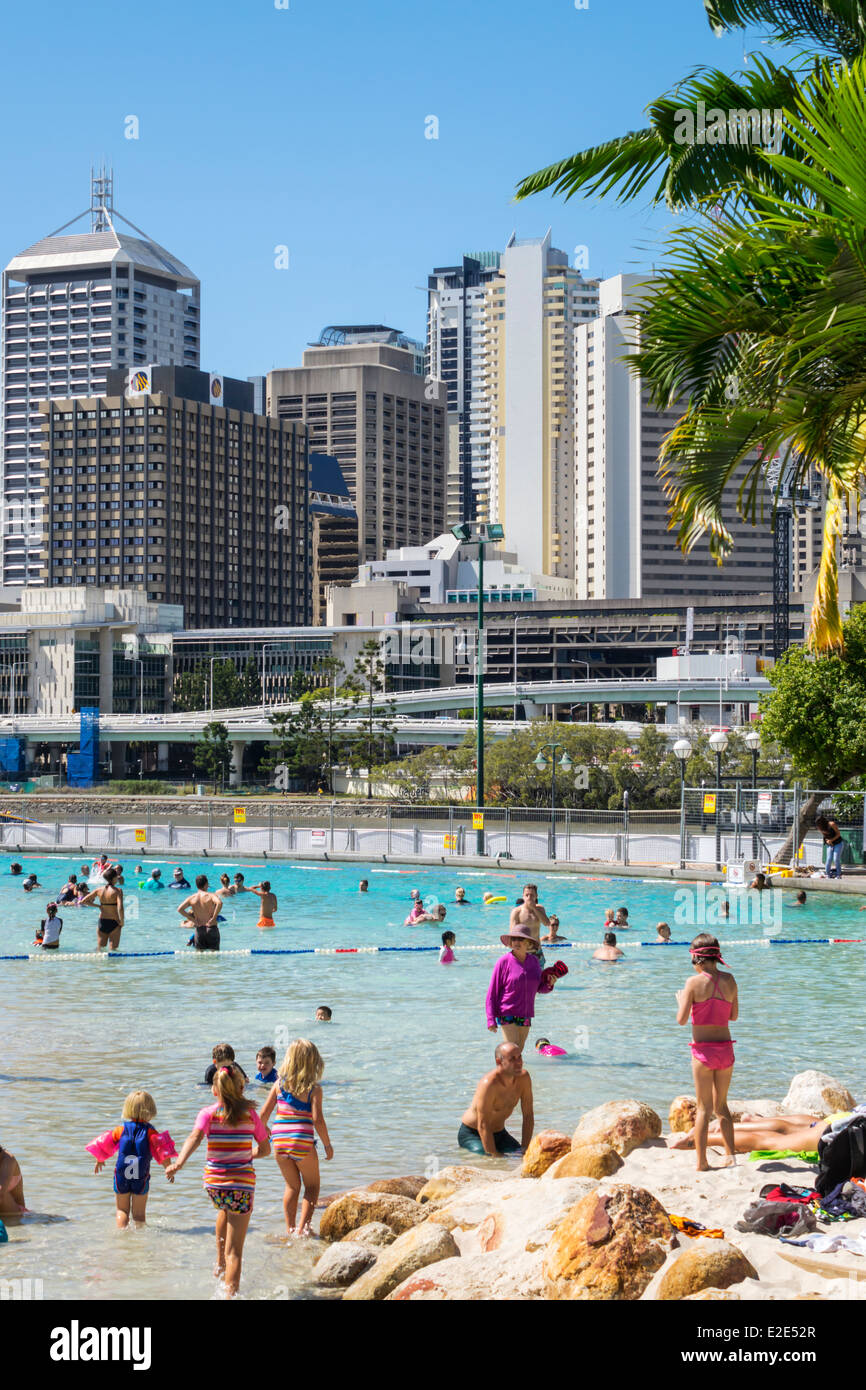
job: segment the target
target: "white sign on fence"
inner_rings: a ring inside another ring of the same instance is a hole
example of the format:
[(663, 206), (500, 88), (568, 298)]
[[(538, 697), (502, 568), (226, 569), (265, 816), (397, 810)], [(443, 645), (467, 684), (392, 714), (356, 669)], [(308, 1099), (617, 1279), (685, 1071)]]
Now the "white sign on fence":
[(743, 861), (728, 861), (726, 868), (726, 876), (728, 884), (737, 885), (743, 885), (745, 881), (745, 867)]

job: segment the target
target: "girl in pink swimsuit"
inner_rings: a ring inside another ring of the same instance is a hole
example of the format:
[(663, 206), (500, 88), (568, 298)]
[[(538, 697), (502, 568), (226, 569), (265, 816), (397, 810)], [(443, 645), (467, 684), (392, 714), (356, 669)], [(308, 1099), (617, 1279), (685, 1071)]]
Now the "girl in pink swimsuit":
[(718, 940), (708, 933), (701, 933), (691, 942), (690, 951), (695, 973), (677, 994), (678, 1007), (677, 1022), (682, 1025), (691, 1021), (693, 1033), (692, 1049), (692, 1067), (697, 1103), (695, 1126), (695, 1143), (698, 1171), (707, 1171), (707, 1135), (711, 1116), (714, 1112), (718, 1118), (729, 1165), (735, 1162), (733, 1121), (726, 1103), (734, 1062), (733, 1044), (728, 1025), (738, 1017), (738, 993), (733, 975), (719, 973), (718, 964), (724, 964)]

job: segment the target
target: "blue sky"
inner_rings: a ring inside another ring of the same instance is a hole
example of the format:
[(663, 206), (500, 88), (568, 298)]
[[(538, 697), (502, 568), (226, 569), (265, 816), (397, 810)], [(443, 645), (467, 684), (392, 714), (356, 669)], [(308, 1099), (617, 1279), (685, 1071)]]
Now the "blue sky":
[[(202, 280), (202, 367), (240, 376), (299, 363), (303, 347), (329, 322), (385, 322), (423, 338), (427, 272), (469, 250), (502, 248), (509, 234), (539, 235), (551, 224), (557, 247), (588, 246), (590, 275), (648, 267), (664, 235), (666, 216), (643, 207), (537, 198), (517, 206), (512, 192), (519, 177), (588, 145), (644, 124), (644, 105), (695, 66), (708, 63), (731, 71), (743, 65), (743, 36), (714, 37), (699, 0), (589, 0), (588, 10), (563, 0), (294, 0), (283, 10), (271, 0), (151, 0), (144, 6), (118, 6), (115, 0), (88, 0), (84, 8), (45, 0), (37, 7), (6, 7), (3, 23), (4, 68), (0, 107), (6, 137), (0, 149), (2, 263), (88, 205), (90, 164), (104, 157), (114, 164), (117, 207), (186, 262)], [(275, 269), (275, 246), (289, 247), (289, 270)], [(439, 139), (425, 139), (426, 117), (438, 117)], [(138, 117), (139, 139), (124, 138), (124, 121)]]

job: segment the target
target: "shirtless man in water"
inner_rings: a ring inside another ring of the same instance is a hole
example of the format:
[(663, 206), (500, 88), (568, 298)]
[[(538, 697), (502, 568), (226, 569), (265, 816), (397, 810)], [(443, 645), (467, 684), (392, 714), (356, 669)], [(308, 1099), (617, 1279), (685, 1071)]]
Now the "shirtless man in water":
[[(534, 1126), (533, 1096), (530, 1076), (523, 1068), (522, 1054), (516, 1044), (505, 1042), (499, 1044), (495, 1050), (496, 1067), (479, 1080), (472, 1102), (463, 1115), (458, 1135), (459, 1146), (472, 1152), (496, 1156), (501, 1154), (523, 1152), (531, 1142)], [(503, 1128), (520, 1101), (522, 1111), (522, 1134), (520, 1143)]]
[(523, 900), (512, 909), (510, 917), (510, 928), (519, 925), (524, 925), (529, 927), (536, 945), (534, 949), (536, 954), (540, 954), (540, 929), (542, 925), (549, 929), (550, 923), (547, 913), (543, 907), (538, 901), (538, 890), (535, 884), (526, 884), (523, 889)]
[(277, 896), (271, 890), (270, 881), (262, 881), (261, 883), (246, 890), (260, 897), (260, 916), (257, 926), (262, 929), (275, 927), (274, 917), (278, 904)]
[(23, 1178), (18, 1162), (15, 1157), (0, 1145), (0, 1216), (11, 1225), (11, 1219), (21, 1218), (26, 1212), (23, 1184)]
[[(756, 1149), (806, 1151), (817, 1151), (818, 1140), (828, 1127), (827, 1120), (807, 1113), (772, 1117), (745, 1116), (734, 1124), (734, 1148), (736, 1153), (749, 1153)], [(674, 1149), (694, 1148), (694, 1126), (690, 1131), (670, 1135), (666, 1141), (667, 1147)], [(724, 1143), (720, 1125), (716, 1123), (709, 1127), (707, 1144), (719, 1146)]]
[(98, 924), (97, 946), (100, 951), (108, 944), (112, 950), (118, 950), (124, 918), (123, 890), (115, 884), (118, 876), (116, 869), (112, 867), (105, 870), (104, 877), (105, 883), (80, 899), (79, 906), (98, 904), (100, 913)]
[(186, 899), (178, 908), (178, 912), (184, 920), (194, 926), (193, 944), (197, 950), (220, 950), (220, 935), (217, 919), (223, 905), (223, 899), (216, 893), (209, 891), (207, 875), (199, 874), (195, 881), (197, 891)]

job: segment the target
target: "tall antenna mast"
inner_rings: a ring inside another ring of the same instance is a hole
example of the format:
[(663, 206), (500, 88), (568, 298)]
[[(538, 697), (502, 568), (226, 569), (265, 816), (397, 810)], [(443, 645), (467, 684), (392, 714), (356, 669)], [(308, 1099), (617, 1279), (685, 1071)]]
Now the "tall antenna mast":
[(114, 213), (113, 202), (113, 167), (107, 170), (104, 161), (96, 174), (91, 165), (91, 204), (90, 211), (92, 232), (101, 232), (112, 230)]

